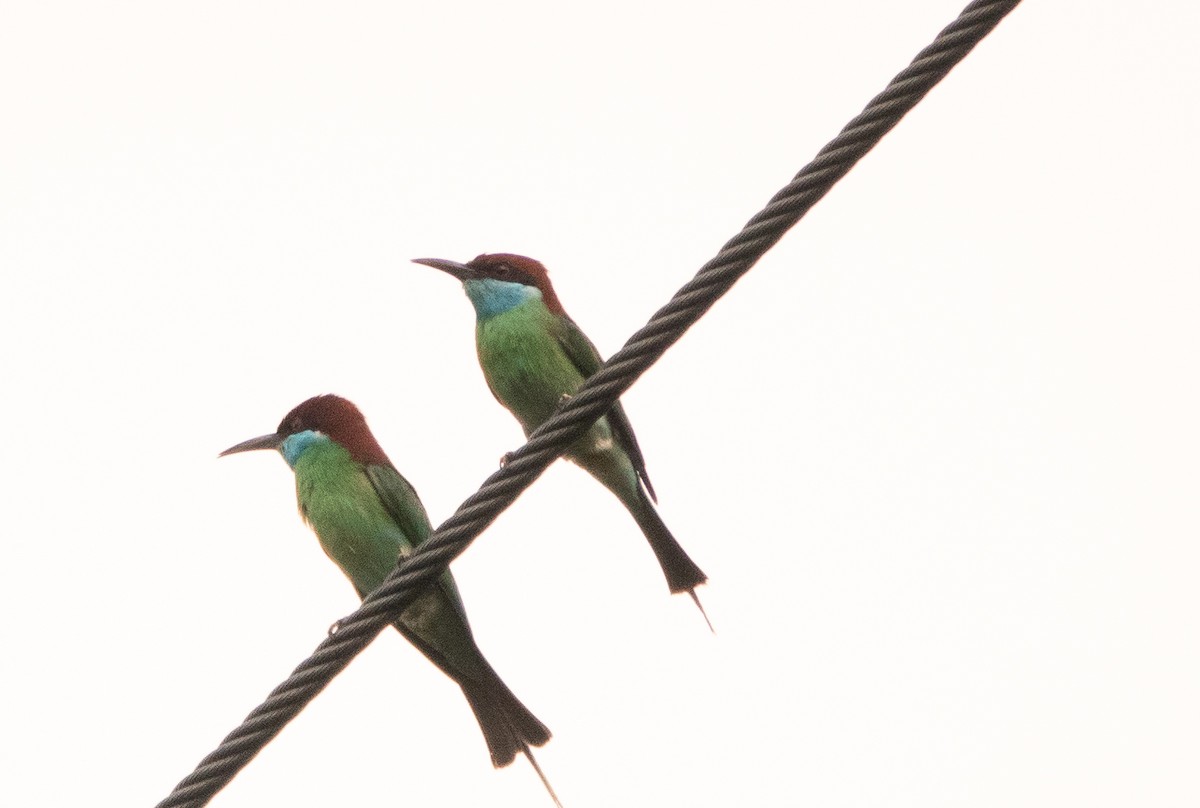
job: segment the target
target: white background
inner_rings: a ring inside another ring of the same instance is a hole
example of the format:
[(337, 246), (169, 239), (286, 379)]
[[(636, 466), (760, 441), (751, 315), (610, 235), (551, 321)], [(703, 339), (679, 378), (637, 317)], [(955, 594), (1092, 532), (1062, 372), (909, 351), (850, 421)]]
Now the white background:
[[(669, 526), (712, 578), (702, 595), (718, 631), (712, 637), (686, 597), (671, 597), (632, 519), (581, 471), (559, 462), (454, 565), (481, 646), (512, 688), (556, 734), (538, 756), (567, 806), (1197, 805), (1200, 420), (1196, 238), (1200, 76), (1195, 3), (1026, 2), (625, 397)], [(439, 522), (523, 440), (516, 424), (489, 396), (475, 362), (472, 310), (453, 279), (408, 260), (513, 250), (545, 261), (567, 309), (608, 355), (960, 11), (961, 0), (837, 3), (55, 3), (5, 3), (0, 16), (0, 232), (4, 521), (0, 797), (4, 805), (154, 805), (356, 605), (353, 592), (297, 517), (289, 469), (269, 453), (216, 460), (221, 448), (271, 430), (291, 407), (317, 392), (354, 399)], [(496, 772), (460, 691), (391, 631), (370, 647), (214, 801), (212, 805), (550, 805), (527, 764)]]

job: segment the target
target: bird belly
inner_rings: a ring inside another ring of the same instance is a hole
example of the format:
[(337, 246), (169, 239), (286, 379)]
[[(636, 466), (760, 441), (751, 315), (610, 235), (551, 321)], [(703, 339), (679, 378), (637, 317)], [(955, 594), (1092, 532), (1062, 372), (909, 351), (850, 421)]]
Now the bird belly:
[(578, 439), (571, 446), (566, 453), (569, 458), (584, 465), (590, 461), (594, 462), (601, 457), (614, 452), (615, 444), (611, 428), (606, 417), (601, 419), (596, 422)]
[(493, 394), (519, 421), (527, 435), (552, 415), (565, 395), (573, 394), (583, 382), (582, 376), (547, 331), (516, 316), (520, 312), (511, 312), (480, 322), (477, 331), (477, 346), (481, 368)]
[(378, 503), (377, 497), (364, 474), (318, 474), (305, 469), (306, 473), (297, 475), (297, 491), (304, 515), (316, 534), (323, 551), (339, 566), (362, 596), (377, 587), (396, 565), (401, 553), (411, 552), (411, 544)]

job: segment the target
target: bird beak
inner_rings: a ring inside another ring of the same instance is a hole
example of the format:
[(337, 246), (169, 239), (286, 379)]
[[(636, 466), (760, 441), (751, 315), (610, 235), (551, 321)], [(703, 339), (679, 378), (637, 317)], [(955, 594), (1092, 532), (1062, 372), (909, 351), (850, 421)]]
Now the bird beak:
[(417, 259), (413, 259), (413, 263), (419, 264), (439, 269), (453, 276), (459, 280), (464, 281), (476, 278), (477, 274), (473, 269), (464, 264), (448, 260), (432, 258), (421, 258)]
[(272, 433), (247, 440), (237, 444), (221, 452), (218, 457), (220, 457), (243, 452), (268, 449), (278, 450), (285, 437), (276, 433)]

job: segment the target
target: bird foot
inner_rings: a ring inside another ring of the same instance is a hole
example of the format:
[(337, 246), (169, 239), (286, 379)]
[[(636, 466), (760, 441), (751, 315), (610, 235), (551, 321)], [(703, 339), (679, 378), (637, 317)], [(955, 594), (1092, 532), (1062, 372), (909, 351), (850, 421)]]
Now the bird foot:
[(514, 452), (506, 452), (500, 457), (499, 462), (499, 466), (502, 468), (508, 465), (511, 461), (514, 455)]
[(559, 401), (559, 406), (563, 405), (571, 399), (572, 395), (568, 393), (561, 394)]

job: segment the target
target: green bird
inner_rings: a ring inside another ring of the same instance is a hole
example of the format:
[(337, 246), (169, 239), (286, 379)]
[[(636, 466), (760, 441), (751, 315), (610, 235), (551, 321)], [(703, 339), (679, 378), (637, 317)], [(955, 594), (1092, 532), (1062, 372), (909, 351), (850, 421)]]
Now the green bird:
[[(341, 568), (362, 598), (378, 587), (398, 563), (431, 535), (431, 523), (415, 490), (386, 457), (356, 405), (336, 395), (323, 395), (308, 399), (289, 412), (274, 433), (244, 441), (222, 452), (221, 456), (253, 450), (277, 449), (295, 473), (299, 512), (316, 534), (325, 553)], [(559, 801), (530, 749), (544, 745), (552, 734), (515, 696), (483, 656), (472, 635), (465, 609), (450, 570), (446, 570), (417, 600), (403, 611), (393, 627), (460, 686), (482, 730), (494, 767), (508, 766), (520, 752), (526, 756), (557, 805)]]
[[(482, 371), (493, 396), (517, 418), (527, 436), (553, 414), (563, 400), (573, 394), (603, 363), (593, 343), (565, 312), (551, 284), (545, 267), (535, 259), (513, 254), (483, 254), (465, 264), (442, 259), (413, 259), (416, 263), (442, 270), (460, 280), (476, 312), (476, 346)], [(658, 560), (672, 593), (688, 592), (708, 622), (695, 590), (708, 577), (677, 542), (655, 509), (656, 496), (629, 419), (619, 401), (567, 450), (565, 457), (579, 465), (616, 495), (638, 524)]]

